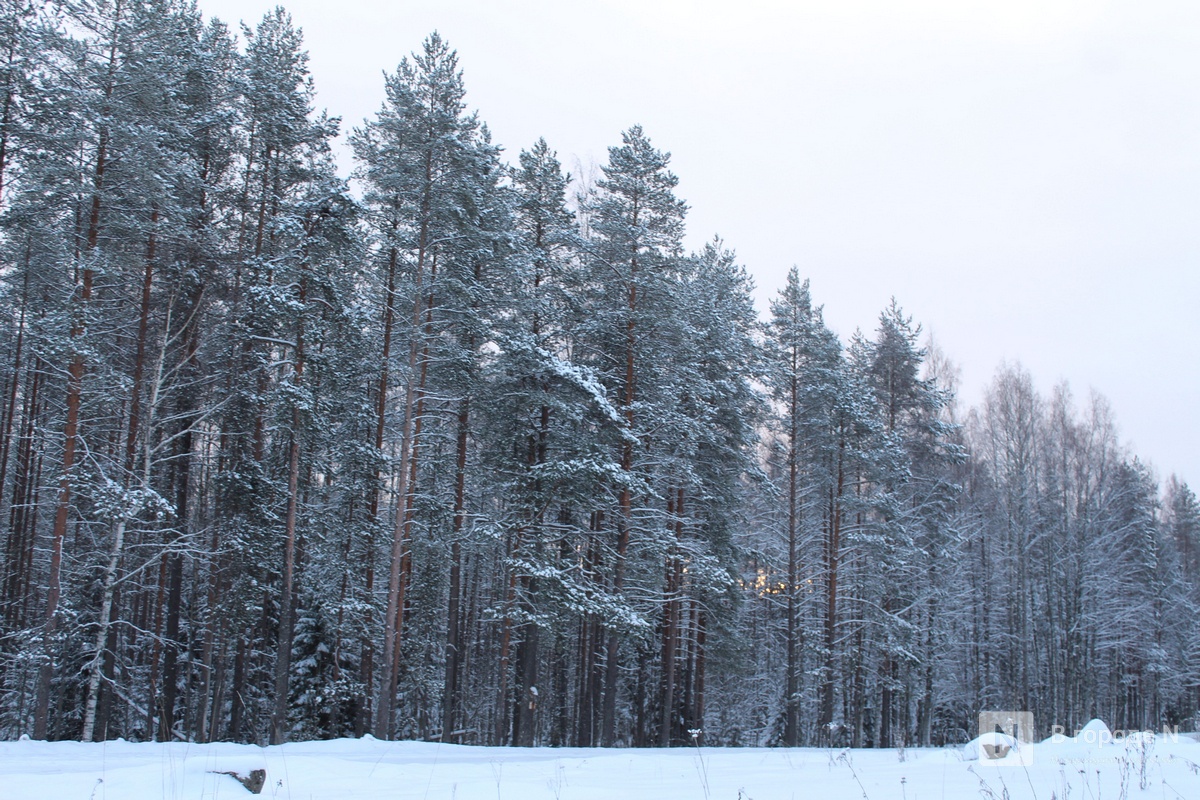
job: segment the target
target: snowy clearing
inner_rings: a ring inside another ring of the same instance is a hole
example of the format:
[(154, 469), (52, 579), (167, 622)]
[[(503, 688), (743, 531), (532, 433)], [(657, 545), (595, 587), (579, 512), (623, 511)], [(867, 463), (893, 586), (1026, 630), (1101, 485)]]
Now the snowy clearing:
[(238, 744), (19, 742), (0, 743), (0, 798), (22, 800), (27, 798), (136, 800), (251, 797), (250, 793), (224, 772), (266, 768), (267, 778), (261, 797), (313, 800), (435, 798), (462, 800), (657, 800), (661, 798), (701, 798), (705, 800), (789, 800), (793, 798), (839, 798), (872, 800), (981, 797), (1041, 800), (1072, 798), (1164, 798), (1190, 800), (1200, 797), (1200, 744), (1184, 735), (1175, 741), (1161, 735), (1149, 740), (1134, 736), (1119, 742), (1062, 738), (1037, 744), (1029, 767), (964, 760), (962, 748), (881, 750), (679, 748), (670, 750), (489, 748), (366, 739), (298, 743), (266, 748)]

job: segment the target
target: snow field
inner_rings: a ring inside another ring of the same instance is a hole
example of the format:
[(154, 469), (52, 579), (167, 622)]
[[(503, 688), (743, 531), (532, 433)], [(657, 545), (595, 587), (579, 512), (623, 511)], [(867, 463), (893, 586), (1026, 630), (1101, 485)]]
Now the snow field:
[(670, 750), (513, 748), (472, 747), (415, 742), (384, 742), (371, 738), (297, 743), (265, 748), (239, 744), (42, 742), (26, 740), (0, 743), (0, 798), (7, 800), (185, 800), (252, 797), (233, 777), (213, 773), (267, 768), (267, 782), (261, 797), (303, 800), (378, 800), (404, 798), (467, 800), (817, 800), (911, 800), (985, 798), (1020, 800), (1079, 800), (1157, 798), (1196, 800), (1200, 797), (1200, 744), (1185, 736), (1128, 737), (1099, 744), (1082, 737), (1059, 736), (1035, 745), (1034, 762), (1027, 767), (996, 761), (965, 761), (962, 748), (879, 750), (675, 748)]

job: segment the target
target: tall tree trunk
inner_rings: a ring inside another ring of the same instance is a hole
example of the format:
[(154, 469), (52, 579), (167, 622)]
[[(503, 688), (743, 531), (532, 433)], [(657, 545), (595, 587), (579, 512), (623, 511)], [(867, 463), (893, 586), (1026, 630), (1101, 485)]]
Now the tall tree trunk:
[[(374, 643), (370, 632), (373, 621), (373, 601), (375, 578), (375, 527), (380, 521), (381, 471), (376, 467), (371, 489), (368, 510), (371, 523), (366, 544), (364, 591), (367, 602), (364, 630), (361, 647), (360, 680), (364, 688), (358, 706), (355, 724), (355, 735), (360, 738), (370, 725), (374, 672)], [(394, 246), (389, 252), (386, 292), (383, 315), (383, 338), (380, 362), (380, 375), (377, 389), (374, 440), (374, 448), (381, 463), (384, 457), (384, 440), (389, 383), (391, 350), (395, 313), (395, 284), (398, 253)]]
[[(178, 658), (182, 648), (180, 637), (180, 619), (182, 611), (183, 553), (174, 553), (170, 555), (169, 586), (167, 597), (165, 655), (163, 665), (163, 697), (160, 736), (172, 736), (178, 683)], [(175, 543), (185, 538), (191, 525), (190, 514), (193, 452), (194, 446), (193, 419), (196, 409), (196, 399), (190, 386), (179, 395), (177, 415), (181, 429), (175, 441), (175, 450), (171, 463), (171, 479), (175, 495), (176, 530), (172, 537)], [(198, 330), (194, 327), (197, 315), (191, 314), (186, 325), (191, 332), (186, 335), (187, 346), (183, 362), (184, 366), (193, 364), (198, 344)], [(198, 303), (200, 289), (193, 296)], [(147, 464), (150, 457), (147, 441)], [(156, 388), (161, 382), (160, 377), (155, 383)]]
[[(538, 671), (539, 628), (533, 617), (532, 595), (536, 589), (536, 582), (532, 576), (524, 576), (523, 581), (523, 602), (528, 621), (523, 625), (517, 655), (517, 690), (513, 714), (512, 745), (530, 747), (535, 743), (536, 714), (540, 699), (537, 685), (539, 680)], [(527, 448), (527, 464), (532, 472), (545, 463), (548, 452), (551, 409), (543, 404), (540, 408), (536, 434), (528, 437)], [(543, 486), (540, 477), (534, 481), (533, 543), (538, 554), (542, 551), (543, 543), (542, 525), (544, 512), (542, 505)], [(540, 312), (535, 304), (531, 328), (534, 341), (544, 345)], [(540, 218), (535, 228), (534, 247), (536, 252), (545, 253), (544, 229)], [(535, 259), (533, 288), (536, 295), (542, 284), (542, 259)], [(538, 388), (544, 393), (550, 389), (543, 381), (537, 381)]]
[[(676, 665), (681, 627), (681, 608), (683, 584), (683, 565), (679, 553), (675, 552), (668, 559), (666, 577), (666, 602), (664, 606), (664, 627), (662, 653), (662, 680), (660, 726), (658, 744), (663, 747), (671, 746), (675, 727), (676, 707)], [(680, 488), (668, 494), (668, 518), (672, 520), (677, 549), (682, 541), (684, 489)]]
[[(172, 741), (175, 737), (175, 715), (179, 684), (179, 657), (183, 648), (180, 639), (180, 623), (182, 608), (183, 568), (183, 554), (174, 553), (169, 556), (169, 569), (166, 616), (165, 643), (163, 665), (162, 699), (158, 729), (158, 741)], [(181, 475), (176, 478), (186, 480), (186, 476)], [(176, 491), (186, 493), (186, 487)]]
[[(34, 739), (45, 739), (48, 729), (49, 703), (54, 671), (53, 642), (57, 629), (57, 613), (61, 592), (61, 570), (64, 544), (72, 497), (71, 483), (74, 471), (85, 364), (82, 346), (77, 345), (68, 370), (64, 445), (57, 503), (51, 539), (51, 557), (48, 579), (45, 620), (43, 631), (43, 654), (38, 676), (34, 724)], [(92, 296), (94, 276), (91, 260), (98, 246), (106, 171), (108, 164), (109, 131), (102, 121), (98, 140), (79, 292), (75, 310), (76, 318), (70, 332), (71, 341), (77, 341), (85, 333), (87, 309)], [(109, 114), (108, 104), (113, 93), (118, 51), (122, 0), (116, 0), (113, 12), (113, 32), (109, 48), (103, 115)]]
[[(400, 444), (398, 498), (390, 559), (388, 597), (382, 657), (383, 673), (381, 677), (374, 729), (376, 738), (390, 739), (397, 681), (405, 586), (406, 536), (410, 524), (412, 483), (415, 483), (416, 450), (413, 443), (419, 429), (418, 395), (423, 395), (428, 358), (418, 360), (422, 350), (422, 286), (428, 253), (430, 199), (426, 190), (422, 208), (422, 218), (418, 243), (418, 254), (415, 270), (413, 312), (409, 348)], [(432, 176), (432, 164), (427, 158), (426, 181), (428, 186)], [(432, 290), (428, 312), (432, 316)], [(419, 386), (417, 379), (418, 369), (421, 376)]]
[[(635, 314), (637, 306), (637, 285), (636, 280), (637, 262), (636, 254), (632, 262), (628, 301), (628, 315), (625, 327), (625, 373), (623, 402), (627, 437), (622, 445), (621, 466), (626, 475), (633, 471), (633, 444), (631, 440), (635, 426), (635, 334)], [(603, 746), (612, 747), (616, 740), (616, 703), (619, 686), (619, 652), (620, 638), (614, 627), (610, 632), (607, 645), (602, 740)], [(632, 495), (626, 483), (619, 495), (618, 535), (613, 577), (613, 593), (619, 597), (623, 594), (626, 560), (632, 525)]]
[[(0, 588), (0, 606), (3, 610), (3, 619), (10, 631), (18, 628), (17, 621), (20, 617), (18, 611), (27, 600), (23, 588), (28, 579), (23, 569), (24, 563), (25, 539), (23, 526), (18, 526), (18, 505), (22, 494), (21, 487), (28, 482), (29, 461), (23, 444), (19, 444), (16, 458), (17, 466), (9, 510), (10, 526), (5, 548), (3, 584)], [(13, 433), (18, 410), (19, 388), (21, 381), (22, 361), (30, 276), (30, 256), (31, 240), (27, 240), (22, 294), (13, 359), (12, 376), (7, 395), (0, 445), (0, 508), (2, 506)], [(37, 375), (32, 373), (26, 392), (36, 397)], [(26, 410), (26, 421), (30, 415)]]
[(245, 693), (246, 683), (246, 666), (248, 645), (247, 638), (244, 633), (239, 632), (237, 636), (237, 642), (231, 690), (231, 708), (229, 721), (228, 738), (236, 742), (243, 741), (244, 718), (246, 711)]
[[(284, 556), (276, 655), (274, 697), (270, 738), (272, 744), (282, 744), (286, 739), (286, 728), (289, 693), (289, 677), (294, 626), (293, 600), (299, 484), (300, 437), (302, 420), (298, 399), (292, 409), (292, 425), (288, 472), (288, 499), (285, 523)], [(298, 317), (295, 353), (293, 361), (294, 388), (300, 389), (305, 365), (303, 318), (302, 311)], [(298, 302), (302, 310), (306, 300), (307, 276), (301, 278), (298, 290)]]
[(788, 577), (786, 644), (786, 689), (784, 742), (787, 747), (796, 747), (799, 742), (799, 657), (798, 594), (799, 588), (798, 561), (798, 446), (799, 404), (798, 383), (799, 355), (797, 347), (792, 347), (789, 393), (788, 470)]
[(461, 540), (465, 519), (465, 480), (469, 424), (470, 398), (465, 396), (460, 402), (457, 418), (455, 491), (454, 510), (451, 537), (451, 557), (449, 581), (449, 592), (443, 697), (441, 741), (450, 743), (455, 728), (461, 700), (459, 682), (461, 654), (464, 645), (460, 617), (462, 551)]
[[(508, 728), (508, 683), (511, 661), (511, 650), (513, 623), (513, 612), (516, 596), (518, 577), (516, 573), (510, 569), (507, 579), (504, 605), (505, 613), (501, 626), (501, 632), (495, 707), (497, 711), (493, 742), (499, 745), (505, 741)], [(510, 559), (514, 553), (519, 552), (522, 546), (523, 530), (518, 527), (507, 550), (507, 555)]]
[(28, 387), (23, 407), (23, 425), (17, 440), (14, 475), (9, 512), (9, 536), (6, 543), (6, 566), (4, 592), (5, 603), (4, 618), (8, 630), (16, 630), (24, 627), (31, 598), (32, 564), (33, 560), (36, 504), (33, 500), (39, 482), (34, 475), (37, 461), (34, 442), (43, 372), (35, 365), (30, 365), (26, 382)]
[[(13, 74), (24, 67), (18, 55), (20, 44), (20, 33), (22, 26), (17, 18), (26, 16), (30, 13), (23, 4), (11, 4), (12, 18), (10, 22), (12, 29), (12, 37), (9, 41), (5, 59), (5, 72), (7, 79), (5, 83), (3, 101), (0, 105), (0, 207), (2, 209), (11, 148), (11, 129), (13, 121), (16, 90), (14, 85)], [(4, 485), (0, 481), (0, 489)]]
[[(109, 558), (104, 577), (98, 628), (95, 640), (95, 655), (89, 668), (89, 679), (85, 697), (85, 712), (81, 740), (86, 743), (93, 740), (101, 682), (114, 606), (114, 592), (120, 563), (124, 550), (125, 533), (130, 513), (136, 514), (140, 510), (134, 509), (130, 512), (122, 509), (120, 518), (115, 522)], [(126, 434), (123, 471), (120, 484), (123, 490), (128, 489), (134, 468), (141, 413), (140, 399), (147, 345), (156, 243), (156, 230), (159, 214), (156, 207), (151, 216), (143, 278), (138, 330), (131, 390), (129, 419)], [(150, 465), (148, 460), (144, 467), (143, 488), (148, 490)], [(157, 393), (157, 383), (153, 392)], [(160, 372), (162, 359), (160, 355)]]
[(841, 497), (844, 490), (844, 468), (843, 463), (845, 444), (844, 440), (839, 443), (836, 484), (830, 488), (826, 515), (827, 535), (825, 546), (826, 570), (826, 602), (824, 628), (825, 663), (822, 677), (821, 712), (820, 720), (823, 727), (833, 723), (836, 661), (837, 608), (842, 516)]
[[(516, 684), (517, 692), (513, 717), (513, 728), (512, 745), (522, 747), (531, 747), (535, 745), (536, 725), (536, 710), (541, 701), (540, 691), (537, 687), (539, 680), (538, 676), (539, 626), (533, 622), (526, 622), (521, 629), (521, 638), (517, 650)], [(532, 579), (526, 584), (526, 591), (531, 592), (535, 588)]]
[[(13, 427), (16, 414), (22, 362), (29, 289), (32, 237), (27, 237), (25, 250), (23, 284), (13, 359), (12, 376), (7, 395), (0, 436), (0, 495), (2, 495), (6, 481)], [(0, 162), (0, 175), (2, 175), (2, 162)]]
[[(64, 443), (58, 497), (51, 541), (51, 557), (47, 593), (45, 621), (43, 631), (43, 659), (39, 672), (34, 729), (34, 739), (45, 739), (47, 734), (50, 694), (54, 671), (53, 656), (53, 641), (57, 628), (57, 608), (61, 593), (61, 568), (64, 543), (71, 504), (73, 475), (75, 463), (85, 363), (82, 351), (78, 349), (69, 364), (66, 404), (66, 420), (63, 433)], [(71, 331), (71, 339), (77, 339), (84, 334), (86, 308), (91, 299), (94, 275), (90, 266), (84, 266), (76, 313), (77, 321)], [(100, 206), (99, 186), (103, 178), (103, 165), (97, 167), (97, 192), (94, 199), (88, 236), (89, 253), (94, 249), (98, 233)]]

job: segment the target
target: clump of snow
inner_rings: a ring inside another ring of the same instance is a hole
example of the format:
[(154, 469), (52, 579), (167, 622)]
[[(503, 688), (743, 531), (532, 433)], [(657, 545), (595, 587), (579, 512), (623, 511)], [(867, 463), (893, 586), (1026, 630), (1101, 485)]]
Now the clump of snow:
[(1087, 750), (1112, 744), (1124, 738), (1124, 732), (1114, 734), (1111, 730), (1102, 720), (1092, 719), (1081, 728), (1076, 731), (1074, 736), (1068, 736), (1061, 728), (1057, 728), (1053, 734), (1041, 743), (1062, 747)]
[(1101, 720), (1093, 719), (1070, 736), (1062, 728), (1056, 727), (1053, 734), (1038, 745), (1038, 758), (1043, 761), (1078, 770), (1083, 774), (1098, 769), (1128, 769), (1130, 763), (1140, 763), (1143, 782), (1147, 764), (1154, 762), (1161, 769), (1164, 764), (1172, 761), (1186, 765), (1195, 774), (1200, 775), (1200, 754), (1195, 749), (1197, 742), (1187, 735), (1168, 728), (1160, 732), (1149, 730), (1112, 730)]
[(1102, 739), (1110, 741), (1112, 737), (1112, 733), (1109, 727), (1100, 719), (1094, 718), (1084, 725), (1080, 730), (1077, 738), (1082, 738), (1086, 741), (1099, 741)]

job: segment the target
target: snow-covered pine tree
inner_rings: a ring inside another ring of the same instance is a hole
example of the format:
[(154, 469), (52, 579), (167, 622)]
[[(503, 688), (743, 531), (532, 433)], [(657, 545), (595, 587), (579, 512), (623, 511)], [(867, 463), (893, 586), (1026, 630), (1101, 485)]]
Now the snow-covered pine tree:
[(928, 719), (915, 719), (918, 692), (928, 708), (932, 693), (924, 688), (930, 684), (932, 663), (917, 663), (918, 652), (930, 656), (930, 607), (939, 589), (939, 555), (943, 547), (939, 530), (947, 507), (953, 500), (951, 486), (941, 479), (941, 463), (948, 455), (945, 439), (949, 431), (940, 414), (947, 401), (946, 394), (921, 374), (926, 352), (920, 343), (921, 331), (894, 301), (880, 315), (876, 337), (868, 346), (867, 362), (861, 364), (874, 396), (882, 434), (871, 502), (876, 515), (871, 525), (875, 549), (874, 556), (882, 570), (878, 626), (880, 663), (878, 669), (880, 727), (878, 732), (881, 746), (903, 746), (920, 738), (918, 730), (927, 728)]
[[(497, 520), (508, 543), (498, 602), (501, 612), (501, 687), (513, 686), (500, 700), (497, 740), (527, 747), (547, 738), (565, 745), (573, 711), (568, 684), (568, 643), (577, 614), (598, 613), (572, 557), (586, 547), (587, 531), (580, 518), (615, 466), (594, 438), (595, 428), (616, 425), (615, 413), (592, 372), (569, 360), (578, 322), (571, 309), (571, 292), (578, 280), (580, 242), (565, 199), (569, 178), (543, 139), (519, 156), (520, 168), (512, 172), (519, 240), (510, 281), (506, 285), (506, 309), (495, 319), (498, 354), (485, 365), (488, 388), (480, 408), (485, 437), (485, 464), (502, 478), (503, 505)], [(562, 717), (545, 724), (543, 708)], [(510, 637), (511, 658), (506, 658), (504, 637)]]
[(589, 283), (586, 312), (590, 320), (581, 340), (580, 357), (597, 370), (624, 421), (613, 445), (622, 470), (612, 486), (616, 507), (602, 511), (612, 514), (615, 538), (606, 555), (609, 580), (605, 588), (614, 600), (613, 615), (605, 621), (604, 650), (591, 656), (604, 662), (603, 701), (600, 708), (599, 739), (606, 746), (617, 742), (618, 696), (621, 692), (621, 643), (630, 633), (644, 630), (649, 621), (627, 604), (626, 581), (630, 574), (630, 544), (635, 536), (649, 543), (663, 538), (662, 509), (652, 501), (652, 460), (646, 450), (655, 423), (654, 410), (666, 357), (662, 350), (667, 339), (662, 329), (672, 321), (663, 311), (673, 307), (682, 249), (686, 205), (673, 194), (679, 179), (668, 170), (669, 155), (654, 148), (639, 125), (623, 133), (621, 146), (611, 147), (597, 194), (589, 208), (590, 232), (585, 255)]
[(647, 706), (657, 710), (657, 745), (692, 744), (690, 730), (706, 730), (706, 685), (712, 653), (740, 652), (741, 646), (733, 621), (732, 589), (735, 584), (735, 534), (746, 527), (746, 497), (760, 472), (754, 456), (766, 405), (757, 387), (764, 372), (759, 343), (760, 328), (751, 297), (752, 281), (718, 237), (685, 262), (678, 289), (679, 338), (670, 357), (657, 436), (661, 454), (657, 482), (668, 496), (666, 524), (671, 533), (664, 553), (659, 668), (659, 698)]
[[(242, 100), (240, 127), (243, 137), (237, 162), (236, 231), (233, 274), (227, 276), (232, 334), (226, 340), (224, 390), (231, 396), (222, 409), (218, 480), (221, 517), (216, 528), (226, 555), (221, 582), (229, 614), (224, 618), (236, 650), (229, 735), (233, 738), (264, 736), (259, 711), (269, 710), (269, 739), (279, 742), (285, 738), (291, 630), (294, 608), (301, 430), (306, 400), (298, 382), (302, 379), (310, 261), (316, 242), (338, 217), (338, 184), (333, 177), (327, 142), (336, 134), (336, 121), (312, 114), (313, 89), (301, 35), (285, 11), (276, 8), (253, 29), (242, 27), (248, 45), (238, 68)], [(266, 653), (251, 647), (256, 638), (268, 636), (277, 646)], [(164, 692), (171, 683), (173, 665), (169, 648), (164, 666)], [(179, 567), (172, 564), (172, 597)], [(275, 369), (280, 361), (291, 366), (285, 373)], [(177, 611), (170, 603), (168, 630)], [(275, 564), (265, 559), (267, 553), (282, 557)]]
[[(825, 632), (823, 649), (827, 655), (821, 686), (820, 725), (829, 725), (833, 719), (833, 666), (843, 511), (828, 502), (843, 491), (841, 455), (836, 443), (836, 410), (844, 367), (839, 341), (824, 325), (820, 308), (812, 307), (808, 281), (800, 282), (798, 270), (793, 266), (782, 289), (771, 305), (772, 318), (768, 330), (769, 364), (768, 381), (781, 418), (784, 459), (780, 493), (784, 507), (783, 535), (785, 542), (786, 577), (785, 648), (782, 743), (796, 747), (801, 741), (800, 727), (802, 663), (808, 631), (802, 617), (812, 578), (801, 580), (801, 574), (825, 575)], [(803, 563), (811, 559), (820, 559), (819, 563)]]
[[(414, 606), (431, 612), (445, 595), (442, 567), (449, 561), (451, 584), (461, 575), (461, 539), (467, 527), (467, 481), (472, 401), (481, 349), (491, 338), (488, 328), (498, 263), (505, 258), (511, 232), (508, 202), (498, 184), (500, 173), (497, 150), (475, 116), (465, 113), (463, 81), (456, 54), (436, 32), (426, 39), (422, 51), (407, 59), (386, 80), (387, 101), (375, 119), (356, 131), (353, 141), (378, 242), (377, 253), (387, 275), (383, 313), (384, 328), (403, 339), (402, 358), (380, 367), (379, 409), (385, 409), (392, 374), (402, 386), (396, 468), (397, 506), (391, 539), (387, 601), (374, 726), (377, 737), (392, 735), (406, 604), (412, 591), (428, 592)], [(455, 649), (441, 634), (440, 615), (424, 614), (412, 620), (422, 632), (423, 649)], [(424, 736), (437, 716), (429, 691), (410, 693), (420, 706), (410, 710)], [(449, 608), (451, 640), (457, 629), (457, 607)], [(443, 436), (454, 442), (448, 462), (444, 458)], [(446, 501), (417, 506), (417, 499), (440, 497)], [(459, 598), (462, 584), (449, 587), (450, 598)], [(391, 361), (391, 340), (384, 342)], [(451, 686), (451, 705), (458, 701)], [(418, 492), (418, 481), (429, 481)]]
[(1175, 705), (1167, 709), (1167, 719), (1173, 724), (1194, 723), (1200, 713), (1200, 630), (1192, 622), (1200, 608), (1200, 505), (1189, 485), (1173, 475), (1168, 479), (1163, 500), (1164, 515), (1162, 524), (1174, 558), (1173, 584), (1178, 587), (1178, 592), (1168, 594), (1176, 599), (1175, 609), (1166, 612), (1171, 629), (1170, 634), (1183, 654), (1182, 660), (1183, 666), (1176, 676), (1180, 684), (1175, 696), (1179, 698)]

